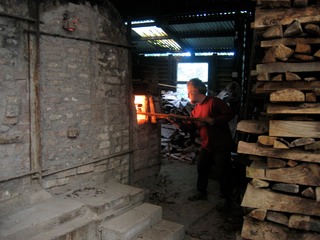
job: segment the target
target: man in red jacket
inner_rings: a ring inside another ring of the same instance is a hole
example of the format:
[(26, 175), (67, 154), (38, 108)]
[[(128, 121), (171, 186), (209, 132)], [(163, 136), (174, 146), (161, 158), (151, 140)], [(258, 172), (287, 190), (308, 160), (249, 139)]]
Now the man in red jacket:
[(216, 97), (206, 95), (207, 89), (204, 83), (199, 78), (193, 78), (187, 83), (188, 93), (188, 97), (193, 104), (196, 104), (191, 113), (191, 117), (204, 119), (204, 122), (192, 122), (181, 124), (181, 130), (186, 130), (190, 131), (198, 130), (201, 140), (201, 149), (199, 155), (197, 167), (198, 176), (197, 181), (197, 192), (192, 196), (188, 198), (191, 201), (203, 200), (207, 199), (207, 192), (208, 180), (212, 167), (214, 166), (216, 170), (217, 178), (220, 184), (220, 190), (222, 197), (226, 199), (226, 204), (231, 203), (233, 190), (233, 178), (231, 160), (231, 152), (233, 141), (228, 122), (233, 119), (235, 115), (232, 109), (222, 100)]

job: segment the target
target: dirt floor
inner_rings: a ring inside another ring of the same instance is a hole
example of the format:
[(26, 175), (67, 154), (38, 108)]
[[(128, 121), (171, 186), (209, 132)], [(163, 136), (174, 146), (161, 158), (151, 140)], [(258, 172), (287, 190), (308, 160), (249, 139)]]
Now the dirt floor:
[(196, 171), (196, 163), (191, 164), (189, 161), (181, 161), (174, 159), (169, 159), (163, 156), (161, 171), (157, 181), (157, 186), (150, 190), (150, 202), (162, 206), (164, 219), (180, 223), (185, 225), (186, 233), (185, 240), (238, 240), (242, 239), (240, 236), (244, 212), (242, 208), (238, 204), (232, 209), (222, 212), (217, 210), (223, 201), (219, 193), (219, 183), (213, 179), (209, 179), (208, 196), (208, 200), (202, 200), (194, 202), (188, 201), (188, 197), (195, 191), (197, 174)]

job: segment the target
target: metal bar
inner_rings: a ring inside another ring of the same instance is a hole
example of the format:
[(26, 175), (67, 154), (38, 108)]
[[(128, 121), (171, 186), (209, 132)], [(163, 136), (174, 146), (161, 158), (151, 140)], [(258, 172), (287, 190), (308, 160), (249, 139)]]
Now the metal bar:
[(137, 114), (145, 115), (147, 116), (166, 119), (175, 118), (184, 120), (189, 121), (202, 122), (207, 123), (207, 120), (203, 118), (197, 118), (181, 115), (173, 114), (155, 113), (138, 112)]
[[(65, 36), (61, 34), (54, 34), (41, 31), (40, 30), (40, 34), (43, 35), (49, 36), (62, 38), (75, 40), (88, 42), (93, 43), (98, 43), (102, 44), (109, 45), (122, 48), (131, 49), (132, 47), (132, 46), (121, 44), (114, 43), (100, 40), (96, 40), (83, 38), (67, 36)], [(36, 31), (32, 30), (30, 30), (26, 29), (25, 32), (34, 33), (36, 33)]]

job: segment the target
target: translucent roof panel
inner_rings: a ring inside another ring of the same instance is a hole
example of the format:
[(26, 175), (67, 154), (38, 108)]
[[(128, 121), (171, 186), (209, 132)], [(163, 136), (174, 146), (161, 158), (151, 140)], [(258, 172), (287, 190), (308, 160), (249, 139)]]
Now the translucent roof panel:
[[(181, 50), (181, 46), (176, 42), (168, 37), (167, 33), (162, 30), (163, 29), (155, 26), (148, 26), (146, 27), (135, 27), (131, 29), (133, 30), (143, 38), (148, 38), (148, 42), (151, 44), (156, 46), (160, 48), (165, 48), (170, 50), (177, 51)], [(160, 38), (158, 37), (163, 37), (163, 39), (157, 39), (155, 38)], [(156, 39), (151, 39), (154, 38)]]

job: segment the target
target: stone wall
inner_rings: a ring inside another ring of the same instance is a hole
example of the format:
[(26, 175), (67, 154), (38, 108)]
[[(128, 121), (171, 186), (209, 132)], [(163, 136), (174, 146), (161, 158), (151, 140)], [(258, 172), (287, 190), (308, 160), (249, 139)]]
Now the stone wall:
[[(38, 10), (36, 5), (28, 5), (20, 1), (7, 1), (0, 3), (0, 61), (1, 65), (0, 78), (0, 151), (1, 157), (0, 162), (2, 170), (0, 174), (0, 200), (12, 197), (18, 193), (24, 185), (31, 184), (31, 179), (39, 181), (45, 189), (67, 185), (71, 186), (97, 184), (109, 181), (115, 181), (123, 183), (133, 182), (149, 175), (148, 168), (155, 165), (159, 166), (158, 158), (145, 153), (141, 159), (138, 153), (144, 152), (143, 148), (149, 149), (150, 140), (145, 140), (145, 144), (132, 145), (132, 140), (139, 131), (135, 119), (130, 83), (129, 56), (130, 47), (126, 40), (126, 30), (118, 14), (111, 5), (98, 6), (89, 4), (61, 4), (57, 1), (43, 1)], [(68, 31), (62, 28), (66, 15), (75, 25), (75, 31)], [(39, 29), (36, 23), (36, 13), (39, 9), (40, 15)], [(158, 132), (152, 129), (151, 141)], [(159, 149), (159, 145), (150, 147), (153, 152)], [(142, 167), (146, 172), (133, 174)], [(138, 154), (134, 154), (136, 146)], [(151, 175), (157, 174), (152, 170)], [(144, 138), (149, 137), (144, 133)]]

